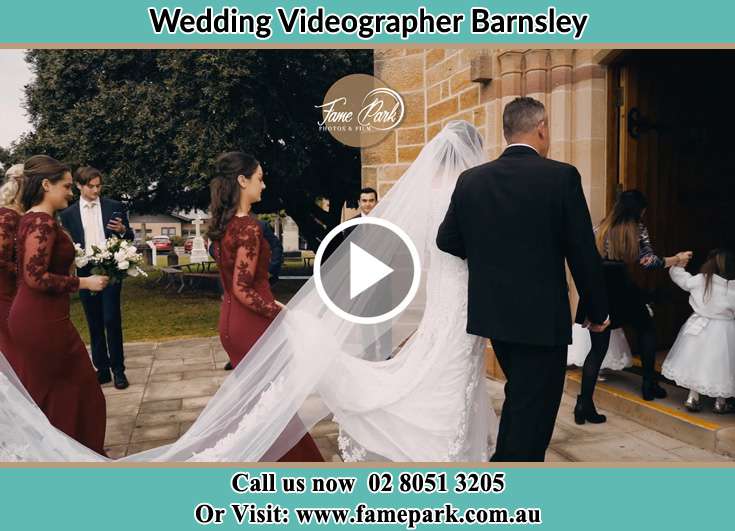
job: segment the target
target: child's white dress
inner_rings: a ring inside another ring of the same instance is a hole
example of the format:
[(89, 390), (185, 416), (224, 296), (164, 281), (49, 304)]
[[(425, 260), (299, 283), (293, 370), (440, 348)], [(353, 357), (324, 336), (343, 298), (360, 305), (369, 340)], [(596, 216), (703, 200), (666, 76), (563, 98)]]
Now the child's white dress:
[[(630, 347), (622, 329), (615, 329), (611, 331), (610, 341), (607, 352), (600, 369), (622, 370), (633, 365)], [(573, 324), (573, 343), (568, 348), (568, 352), (567, 365), (583, 366), (585, 360), (591, 348), (590, 331), (578, 324)]]
[(672, 280), (683, 289), (690, 292), (689, 302), (694, 312), (682, 327), (662, 367), (662, 374), (681, 386), (711, 397), (735, 397), (735, 283), (714, 274), (710, 291), (705, 298), (705, 276), (701, 274), (693, 276), (680, 267), (671, 267), (670, 272)]

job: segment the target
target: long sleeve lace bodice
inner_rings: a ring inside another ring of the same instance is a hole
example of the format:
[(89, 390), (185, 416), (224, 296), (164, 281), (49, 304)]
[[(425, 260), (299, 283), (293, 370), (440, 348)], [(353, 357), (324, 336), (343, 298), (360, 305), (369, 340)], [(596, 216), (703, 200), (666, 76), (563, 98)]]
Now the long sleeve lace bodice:
[(18, 235), (18, 259), (20, 266), (20, 280), (29, 287), (36, 290), (53, 293), (70, 293), (79, 290), (79, 278), (71, 275), (69, 271), (74, 258), (74, 248), (70, 239), (63, 231), (55, 219), (46, 213), (36, 212), (28, 212), (21, 220)]
[(268, 277), (268, 270), (271, 253), (260, 226), (257, 221), (249, 216), (233, 217), (228, 224), (226, 232), (218, 246), (219, 265), (222, 270), (225, 289), (243, 305), (252, 311), (267, 318), (273, 318), (279, 313), (279, 308), (270, 292)]

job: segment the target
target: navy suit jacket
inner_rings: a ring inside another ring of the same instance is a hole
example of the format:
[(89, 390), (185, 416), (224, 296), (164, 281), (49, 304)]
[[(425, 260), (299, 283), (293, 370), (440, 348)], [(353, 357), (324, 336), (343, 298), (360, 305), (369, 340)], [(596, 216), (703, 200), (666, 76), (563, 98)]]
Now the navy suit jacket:
[[(134, 240), (134, 232), (130, 227), (128, 217), (122, 204), (118, 201), (106, 198), (100, 198), (104, 231), (105, 237), (109, 238), (114, 235), (129, 240)], [(59, 215), (63, 226), (70, 234), (74, 243), (78, 243), (83, 249), (86, 245), (85, 241), (83, 224), (81, 217), (80, 205), (78, 201), (62, 211)], [(126, 229), (123, 234), (117, 234), (107, 228), (114, 212), (122, 212), (122, 221)]]

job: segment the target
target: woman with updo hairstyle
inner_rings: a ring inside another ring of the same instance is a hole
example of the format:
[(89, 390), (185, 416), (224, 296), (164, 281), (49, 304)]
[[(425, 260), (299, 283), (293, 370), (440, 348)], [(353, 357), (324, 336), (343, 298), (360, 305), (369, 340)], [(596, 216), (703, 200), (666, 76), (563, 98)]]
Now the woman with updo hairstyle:
[(106, 422), (106, 403), (86, 348), (70, 319), (70, 294), (82, 288), (100, 292), (108, 283), (108, 277), (98, 275), (82, 278), (71, 275), (76, 253), (71, 239), (56, 220), (56, 213), (67, 207), (72, 196), (72, 177), (69, 167), (48, 156), (36, 154), (24, 163), (24, 179), (21, 196), (21, 208), (26, 211), (18, 224), (16, 244), (17, 280), (18, 289), (9, 311), (8, 328), (12, 350), (20, 362), (20, 378), (29, 394), (55, 427), (94, 451), (103, 454)]
[[(231, 152), (220, 155), (216, 162), (215, 176), (210, 183), (211, 202), (210, 206), (211, 222), (208, 234), (214, 244), (214, 254), (218, 267), (224, 291), (219, 322), (220, 339), (232, 365), (235, 369), (272, 322), (284, 306), (276, 301), (271, 291), (269, 280), (269, 267), (271, 251), (260, 225), (251, 214), (252, 205), (260, 201), (262, 192), (265, 188), (262, 167), (253, 156), (240, 152)], [(280, 461), (324, 461), (311, 436), (307, 433), (284, 457)]]
[(23, 185), (24, 176), (22, 163), (11, 166), (6, 172), (4, 181), (0, 189), (0, 351), (8, 361), (15, 372), (20, 376), (21, 367), (18, 359), (14, 354), (10, 342), (7, 322), (10, 308), (16, 292), (15, 242), (18, 225), (23, 209), (20, 201)]

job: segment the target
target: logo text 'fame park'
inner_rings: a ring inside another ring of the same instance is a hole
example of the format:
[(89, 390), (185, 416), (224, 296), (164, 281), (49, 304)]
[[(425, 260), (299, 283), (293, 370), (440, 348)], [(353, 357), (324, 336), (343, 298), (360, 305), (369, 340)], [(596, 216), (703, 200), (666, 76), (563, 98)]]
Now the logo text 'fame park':
[(398, 126), (403, 118), (405, 111), (403, 99), (400, 94), (375, 77), (364, 74), (353, 74), (342, 78), (332, 85), (326, 95), (323, 104), (316, 107), (322, 110), (322, 119), (318, 123), (320, 130), (329, 132), (340, 142), (353, 147), (367, 147), (378, 143), (388, 135), (390, 131)]

